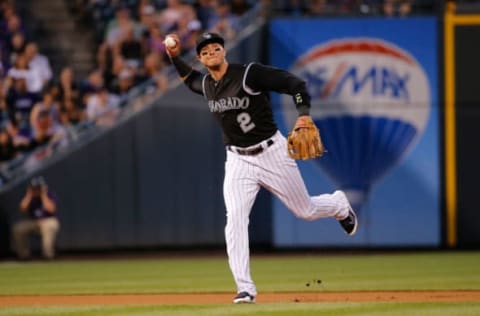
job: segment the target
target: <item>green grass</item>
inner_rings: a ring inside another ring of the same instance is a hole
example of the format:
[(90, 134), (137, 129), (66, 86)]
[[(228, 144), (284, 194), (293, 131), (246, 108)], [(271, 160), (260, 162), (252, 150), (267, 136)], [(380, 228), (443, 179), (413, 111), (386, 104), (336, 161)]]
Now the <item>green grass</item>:
[[(449, 253), (437, 253), (337, 256), (305, 255), (282, 257), (252, 256), (252, 274), (260, 291), (297, 291), (316, 290), (337, 291), (368, 290), (434, 290), (457, 289), (480, 289), (480, 252), (453, 252)], [(101, 293), (161, 293), (184, 292), (233, 292), (234, 286), (225, 256), (212, 258), (172, 258), (119, 260), (61, 261), (46, 263), (0, 263), (0, 295), (17, 294), (78, 294)], [(314, 280), (322, 280), (320, 285), (306, 287)]]
[(0, 309), (0, 316), (129, 316), (187, 316), (224, 316), (257, 315), (266, 316), (270, 315), (283, 316), (309, 316), (326, 315), (330, 316), (341, 315), (359, 315), (372, 316), (379, 315), (403, 316), (407, 315), (412, 316), (436, 316), (440, 315), (457, 316), (478, 316), (480, 309), (480, 303), (471, 303), (467, 304), (457, 303), (440, 303), (327, 303), (293, 304), (234, 305), (204, 305), (200, 306), (190, 305), (150, 306), (98, 306), (92, 307), (64, 306), (44, 307), (40, 308), (24, 307), (9, 308), (4, 310)]
[[(392, 290), (480, 290), (480, 252), (437, 252), (431, 253), (340, 255), (252, 256), (252, 273), (260, 293), (275, 291), (351, 291)], [(225, 256), (208, 258), (203, 257), (74, 261), (65, 260), (46, 263), (20, 263), (10, 262), (0, 263), (0, 295), (43, 294), (95, 294), (211, 292), (234, 292), (235, 288)], [(301, 303), (257, 304), (253, 306), (216, 305), (128, 306), (62, 306), (40, 307), (0, 307), (0, 315), (58, 316), (89, 315), (115, 316), (154, 315), (355, 315), (480, 315), (480, 302), (470, 303), (403, 303), (373, 302), (369, 303)]]

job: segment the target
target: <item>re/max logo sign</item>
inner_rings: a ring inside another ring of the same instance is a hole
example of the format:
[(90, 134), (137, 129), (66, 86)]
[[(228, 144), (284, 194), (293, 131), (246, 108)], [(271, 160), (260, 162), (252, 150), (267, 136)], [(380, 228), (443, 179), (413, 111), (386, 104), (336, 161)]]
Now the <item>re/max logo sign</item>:
[(354, 96), (365, 92), (374, 97), (387, 97), (400, 101), (409, 102), (410, 98), (408, 89), (409, 73), (401, 74), (392, 67), (376, 65), (362, 70), (357, 65), (346, 65), (346, 63), (337, 64), (336, 68), (332, 73), (327, 66), (321, 66), (316, 68), (312, 67), (302, 70), (300, 75), (307, 83), (309, 92), (313, 98), (318, 98), (322, 99), (329, 98), (337, 98), (340, 94)]

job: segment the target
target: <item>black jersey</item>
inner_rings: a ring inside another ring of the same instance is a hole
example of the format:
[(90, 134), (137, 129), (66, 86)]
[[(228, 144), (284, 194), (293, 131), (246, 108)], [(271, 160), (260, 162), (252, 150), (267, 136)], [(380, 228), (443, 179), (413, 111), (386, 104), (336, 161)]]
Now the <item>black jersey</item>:
[(309, 98), (306, 93), (305, 82), (289, 73), (279, 69), (258, 64), (252, 63), (247, 65), (229, 64), (226, 72), (219, 82), (215, 81), (210, 74), (202, 75), (194, 70), (185, 81), (192, 91), (203, 95), (207, 100), (209, 108), (221, 125), (225, 144), (243, 147), (247, 147), (258, 143), (274, 135), (278, 129), (273, 117), (269, 96), (269, 91), (274, 91), (293, 95), (300, 94), (300, 104), (296, 97), (297, 106), (309, 107)]

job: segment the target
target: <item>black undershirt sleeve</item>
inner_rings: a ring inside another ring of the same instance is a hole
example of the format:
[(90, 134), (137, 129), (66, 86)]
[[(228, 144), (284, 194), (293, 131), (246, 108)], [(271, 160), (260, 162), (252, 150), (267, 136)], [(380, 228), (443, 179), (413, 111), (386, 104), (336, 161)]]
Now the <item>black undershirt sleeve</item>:
[(178, 56), (170, 59), (172, 63), (176, 69), (179, 75), (184, 81), (185, 84), (194, 92), (203, 95), (202, 80), (202, 75), (199, 71), (195, 70), (182, 59), (182, 58)]
[(194, 70), (192, 70), (192, 71), (183, 82), (195, 93), (203, 95), (203, 88), (202, 86), (203, 74), (198, 71)]
[(170, 59), (172, 63), (176, 69), (181, 78), (183, 78), (189, 75), (192, 70), (193, 70), (191, 66), (186, 63), (181, 57), (177, 56), (175, 57), (171, 57)]
[(245, 82), (248, 87), (254, 91), (273, 91), (279, 93), (292, 95), (294, 103), (296, 105), (299, 116), (304, 115), (309, 115), (310, 107), (310, 96), (307, 91), (305, 81), (301, 79), (289, 72), (278, 68), (257, 64), (252, 64), (249, 69)]

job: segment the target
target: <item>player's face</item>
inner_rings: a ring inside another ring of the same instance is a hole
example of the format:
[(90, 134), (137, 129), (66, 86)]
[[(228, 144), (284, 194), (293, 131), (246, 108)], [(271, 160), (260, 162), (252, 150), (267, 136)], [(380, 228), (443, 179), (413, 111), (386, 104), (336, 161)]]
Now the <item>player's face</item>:
[(202, 48), (200, 52), (198, 57), (201, 63), (205, 65), (207, 67), (217, 67), (221, 65), (225, 60), (225, 51), (223, 46), (217, 43), (210, 43), (212, 44), (208, 44)]

